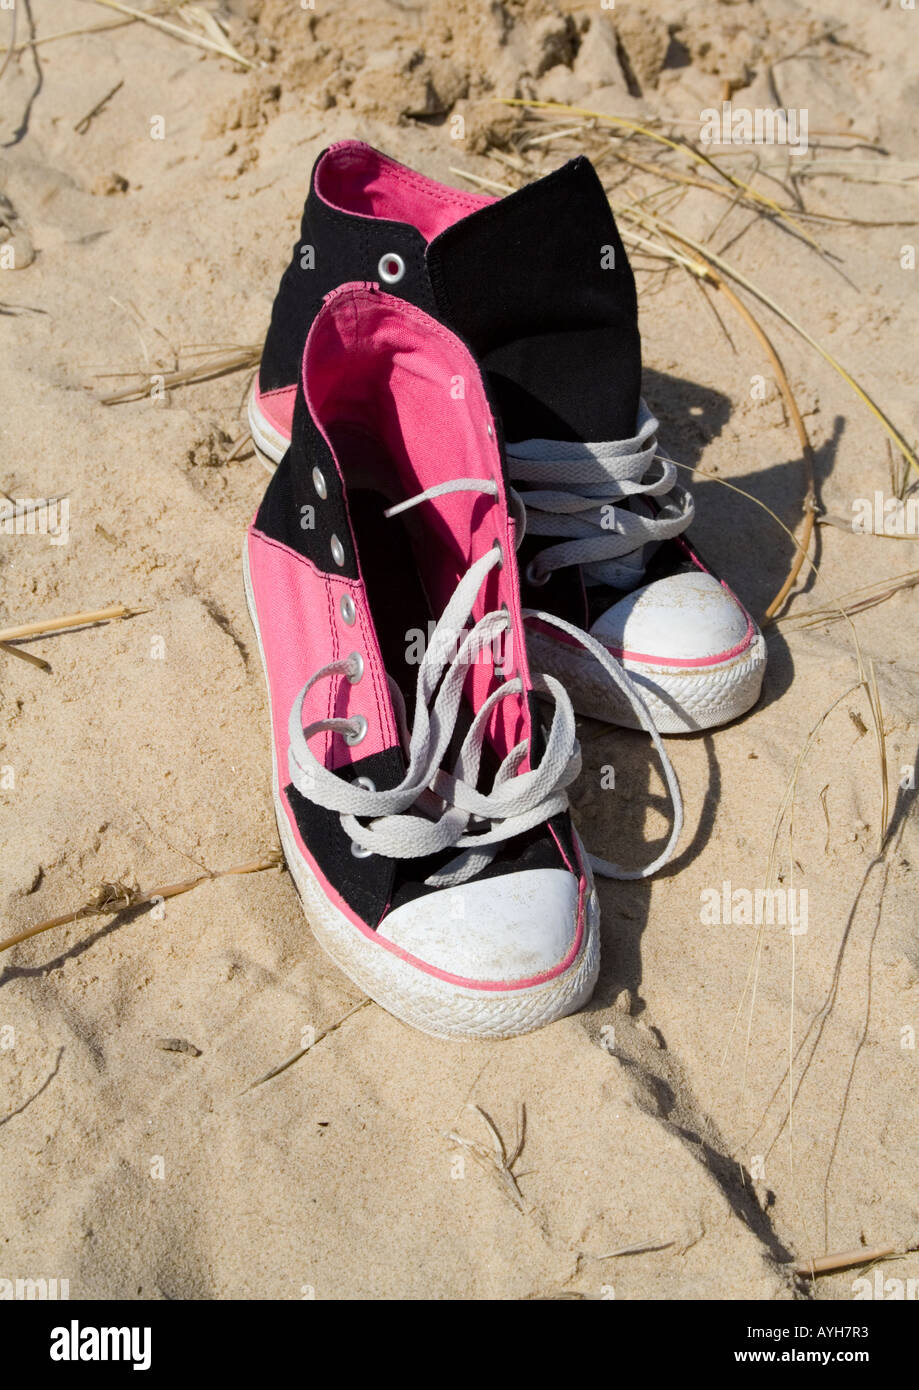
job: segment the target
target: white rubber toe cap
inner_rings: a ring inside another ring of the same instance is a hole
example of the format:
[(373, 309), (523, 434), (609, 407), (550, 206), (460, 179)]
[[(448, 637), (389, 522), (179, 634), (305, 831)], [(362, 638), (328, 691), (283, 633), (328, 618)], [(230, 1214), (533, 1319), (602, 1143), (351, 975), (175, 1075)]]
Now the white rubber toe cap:
[(438, 890), (398, 907), (384, 918), (377, 933), (433, 968), (467, 980), (488, 983), (517, 983), (536, 979), (561, 968), (573, 950), (577, 938), (579, 893), (577, 876), (565, 869), (538, 869), (518, 872)]
[(706, 661), (733, 660), (753, 637), (755, 630), (735, 597), (712, 575), (702, 571), (689, 571), (660, 579), (629, 594), (606, 611), (591, 627), (591, 634), (613, 650), (651, 659), (662, 664)]

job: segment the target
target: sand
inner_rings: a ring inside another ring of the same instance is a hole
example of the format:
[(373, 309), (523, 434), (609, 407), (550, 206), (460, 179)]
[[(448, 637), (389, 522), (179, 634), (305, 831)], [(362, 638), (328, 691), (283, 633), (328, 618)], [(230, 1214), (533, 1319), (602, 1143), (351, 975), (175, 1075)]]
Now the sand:
[[(433, 1042), (369, 1005), (341, 1021), (361, 995), (316, 946), (284, 870), (217, 878), (167, 902), (59, 927), (0, 956), (0, 1278), (67, 1278), (72, 1298), (731, 1298), (853, 1297), (854, 1270), (802, 1282), (793, 1262), (855, 1247), (892, 1246), (891, 1276), (919, 1276), (915, 1165), (919, 946), (912, 780), (918, 748), (916, 594), (906, 587), (850, 620), (770, 624), (765, 696), (751, 716), (712, 735), (669, 741), (688, 811), (677, 859), (651, 883), (601, 885), (604, 966), (589, 1008), (534, 1035), (501, 1043)], [(357, 134), (436, 177), (463, 184), (458, 168), (514, 185), (519, 175), (494, 156), (521, 117), (493, 103), (502, 94), (573, 102), (698, 136), (699, 113), (730, 93), (735, 106), (808, 106), (813, 148), (801, 159), (770, 147), (756, 152), (775, 174), (823, 163), (798, 181), (807, 206), (844, 220), (806, 224), (829, 255), (699, 189), (663, 212), (750, 277), (834, 352), (914, 442), (916, 273), (901, 264), (916, 227), (847, 225), (915, 218), (916, 14), (894, 5), (792, 3), (617, 5), (614, 21), (594, 3), (388, 3), (292, 5), (283, 0), (226, 5), (230, 39), (252, 69), (137, 24), (52, 41), (14, 58), (0, 82), (0, 187), (16, 266), (0, 273), (0, 485), (12, 499), (68, 496), (68, 535), (0, 534), (0, 626), (125, 603), (137, 616), (23, 643), (50, 672), (0, 652), (0, 936), (81, 907), (108, 883), (146, 891), (273, 853), (265, 692), (243, 596), (238, 551), (267, 476), (245, 441), (246, 371), (109, 406), (103, 396), (188, 363), (194, 348), (258, 345), (294, 237), (312, 159), (331, 140)], [(795, 547), (774, 519), (798, 527), (806, 479), (798, 445), (764, 351), (724, 299), (646, 259), (638, 275), (648, 397), (671, 455), (706, 472), (696, 485), (698, 544), (759, 617), (787, 575)], [(803, 572), (786, 615), (824, 608), (836, 596), (916, 570), (916, 539), (852, 532), (853, 503), (893, 491), (886, 434), (840, 376), (764, 309), (814, 445), (823, 522), (811, 548), (822, 578)], [(651, 856), (667, 830), (663, 782), (643, 737), (584, 723), (585, 772), (574, 803), (588, 845), (621, 861)], [(765, 883), (782, 799), (815, 728), (774, 844), (775, 883), (808, 891), (807, 932), (704, 920), (704, 902)], [(86, 0), (32, 0), (37, 35), (112, 23), (119, 16)], [(875, 672), (886, 748), (889, 819), (884, 847), (878, 745), (855, 650)], [(608, 156), (601, 171), (623, 203), (660, 185)], [(512, 1156), (525, 1107), (525, 1139), (510, 1181), (488, 1157), (494, 1138), (476, 1106), (488, 1114)], [(578, 150), (576, 139), (526, 154), (543, 171)], [(250, 1083), (331, 1027), (294, 1066), (252, 1090)], [(122, 81), (82, 134), (73, 127)], [(763, 172), (756, 188), (784, 200)]]

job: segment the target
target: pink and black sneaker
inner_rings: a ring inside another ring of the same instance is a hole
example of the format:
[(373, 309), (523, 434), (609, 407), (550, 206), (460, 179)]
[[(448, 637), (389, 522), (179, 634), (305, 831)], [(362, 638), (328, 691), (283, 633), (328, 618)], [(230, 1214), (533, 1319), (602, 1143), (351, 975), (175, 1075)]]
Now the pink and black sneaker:
[[(314, 318), (297, 378), (290, 442), (247, 535), (244, 551), (245, 590), (266, 674), (271, 718), (274, 802), (284, 853), (316, 937), (349, 977), (396, 1017), (437, 1036), (499, 1037), (529, 1031), (580, 1008), (592, 992), (598, 969), (598, 903), (589, 862), (568, 815), (566, 790), (580, 767), (571, 703), (558, 681), (529, 673), (516, 553), (520, 508), (511, 489), (484, 377), (465, 343), (419, 308), (367, 284), (348, 284), (331, 293)], [(639, 716), (661, 752), (676, 811), (669, 853), (680, 830), (679, 794), (667, 759), (639, 699)], [(615, 681), (617, 668), (597, 642), (581, 636)], [(548, 729), (539, 722), (546, 700), (553, 705)]]
[[(507, 444), (509, 478), (525, 502), (527, 534), (520, 551), (524, 600), (592, 633), (618, 659), (640, 689), (661, 732), (676, 733), (715, 727), (745, 713), (758, 699), (766, 661), (763, 636), (736, 596), (702, 561), (685, 534), (693, 515), (692, 497), (677, 483), (677, 468), (657, 450), (657, 423), (641, 399), (641, 353), (634, 278), (605, 194), (590, 161), (583, 157), (501, 200), (457, 190), (428, 179), (357, 140), (330, 146), (315, 162), (298, 244), (279, 290), (249, 411), (253, 440), (270, 462), (279, 463), (290, 439), (299, 365), (307, 332), (326, 295), (347, 279), (373, 281), (431, 314), (467, 341), (486, 371)], [(564, 633), (534, 621), (527, 628), (534, 665), (564, 681), (578, 712), (632, 727), (637, 723), (628, 699), (611, 690), (589, 654)]]

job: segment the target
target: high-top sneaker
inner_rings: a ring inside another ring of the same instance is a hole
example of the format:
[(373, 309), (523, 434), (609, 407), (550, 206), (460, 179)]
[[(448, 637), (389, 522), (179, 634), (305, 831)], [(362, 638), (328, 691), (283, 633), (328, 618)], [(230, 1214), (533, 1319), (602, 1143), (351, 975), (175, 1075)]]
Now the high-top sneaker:
[[(515, 505), (483, 376), (465, 344), (423, 311), (370, 285), (345, 285), (329, 295), (309, 331), (293, 414), (291, 442), (247, 534), (244, 556), (245, 587), (270, 693), (275, 808), (285, 856), (317, 939), (355, 982), (390, 1012), (433, 1035), (503, 1036), (528, 1031), (579, 1008), (592, 992), (598, 969), (598, 904), (589, 862), (568, 817), (566, 789), (581, 766), (571, 703), (558, 681), (529, 673), (517, 566)], [(662, 756), (676, 811), (668, 854), (679, 834), (681, 810), (672, 771), (639, 697), (637, 707)], [(579, 635), (615, 678), (615, 665), (591, 637)], [(538, 722), (546, 699), (554, 705), (547, 730)], [(600, 862), (601, 872), (624, 877), (628, 871)]]
[[(564, 788), (578, 770), (570, 707), (554, 682), (543, 686), (559, 703), (544, 746), (538, 747), (522, 624), (513, 524), (494, 426), (476, 364), (460, 342), (420, 311), (369, 286), (346, 286), (330, 296), (311, 327), (293, 413), (291, 445), (248, 532), (245, 557), (247, 595), (265, 667), (272, 718), (275, 806), (285, 855), (316, 937), (347, 974), (382, 1006), (414, 1026), (438, 1035), (499, 1036), (527, 1031), (580, 1007), (591, 994), (598, 966), (598, 907), (589, 869), (568, 818)], [(465, 400), (451, 401), (450, 380), (459, 372), (466, 380)]]
[[(677, 467), (657, 450), (657, 422), (640, 398), (641, 357), (634, 278), (605, 194), (590, 161), (582, 157), (501, 200), (456, 190), (414, 172), (361, 142), (346, 140), (322, 152), (314, 167), (299, 239), (280, 286), (249, 413), (254, 442), (271, 463), (279, 462), (290, 438), (298, 372), (305, 337), (325, 295), (345, 280), (373, 280), (440, 319), (468, 342), (486, 369), (507, 442), (510, 479), (526, 504), (527, 536), (520, 551), (524, 599), (597, 636), (638, 684), (660, 731), (671, 734), (713, 727), (743, 714), (758, 698), (765, 665), (765, 644), (756, 624), (730, 589), (705, 565), (685, 534), (694, 512), (691, 496), (677, 483)], [(535, 666), (564, 680), (578, 712), (625, 725), (637, 724), (630, 701), (611, 687), (588, 653), (563, 633), (533, 620), (526, 631)]]

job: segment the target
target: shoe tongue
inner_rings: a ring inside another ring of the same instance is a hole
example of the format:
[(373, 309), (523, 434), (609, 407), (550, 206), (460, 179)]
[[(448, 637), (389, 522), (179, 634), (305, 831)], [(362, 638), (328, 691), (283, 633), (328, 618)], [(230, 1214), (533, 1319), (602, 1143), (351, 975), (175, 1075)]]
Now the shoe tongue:
[(602, 185), (590, 161), (580, 156), (554, 173), (462, 219), (439, 235), (428, 247), (428, 269), (441, 312), (471, 345), (486, 367), (508, 441), (541, 438), (593, 442), (630, 438), (634, 433), (641, 387), (641, 358), (635, 282)]

